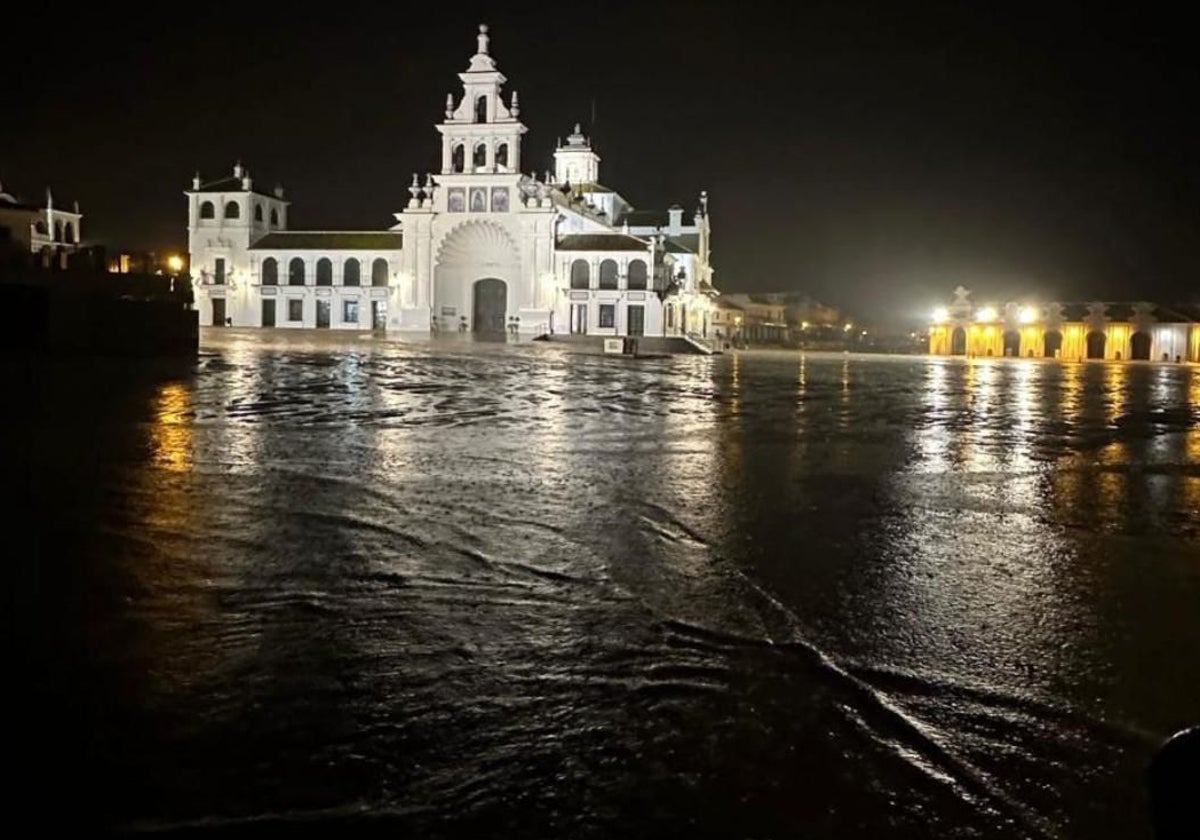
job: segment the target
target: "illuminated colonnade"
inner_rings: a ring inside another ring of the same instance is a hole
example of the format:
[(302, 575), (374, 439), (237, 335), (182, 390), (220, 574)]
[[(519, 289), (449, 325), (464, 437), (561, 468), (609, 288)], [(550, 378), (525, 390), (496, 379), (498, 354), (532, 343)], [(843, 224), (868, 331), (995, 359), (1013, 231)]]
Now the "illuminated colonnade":
[(929, 330), (929, 353), (941, 356), (1053, 358), (1064, 360), (1143, 360), (1200, 362), (1200, 311), (1169, 309), (1146, 303), (1128, 304), (1034, 304), (973, 305), (966, 290), (959, 286), (953, 305), (935, 308)]

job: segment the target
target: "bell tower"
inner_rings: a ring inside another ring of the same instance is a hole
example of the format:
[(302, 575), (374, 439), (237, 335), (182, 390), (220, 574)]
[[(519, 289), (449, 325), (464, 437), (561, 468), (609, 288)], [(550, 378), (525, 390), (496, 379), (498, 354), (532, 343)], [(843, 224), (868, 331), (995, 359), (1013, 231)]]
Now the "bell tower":
[(476, 53), (471, 59), (467, 70), (459, 75), (463, 88), (460, 98), (456, 105), (454, 94), (447, 94), (444, 121), (436, 127), (442, 135), (442, 174), (505, 173), (520, 173), (520, 140), (527, 129), (519, 120), (519, 102), (517, 93), (512, 93), (506, 104), (500, 90), (507, 80), (497, 68), (495, 60), (490, 56), (488, 27), (484, 24), (479, 27)]
[(576, 123), (572, 134), (568, 136), (566, 145), (559, 145), (554, 154), (556, 182), (560, 184), (569, 183), (573, 186), (598, 183), (600, 158), (593, 149), (588, 138), (582, 133), (580, 124)]

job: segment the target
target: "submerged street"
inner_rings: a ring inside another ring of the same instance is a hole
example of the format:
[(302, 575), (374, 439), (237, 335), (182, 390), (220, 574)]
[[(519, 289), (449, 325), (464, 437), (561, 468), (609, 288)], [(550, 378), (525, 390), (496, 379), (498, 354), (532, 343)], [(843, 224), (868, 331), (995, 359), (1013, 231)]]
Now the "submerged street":
[(77, 800), (70, 821), (122, 831), (266, 831), (297, 824), (332, 831), (411, 831), (414, 836), (780, 836), (1149, 837), (1142, 773), (1159, 740), (1199, 718), (1196, 671), (1200, 641), (1200, 367), (774, 353), (635, 359), (589, 356), (550, 344), (409, 343), (300, 332), (205, 330), (200, 360), (172, 369), (5, 362), (14, 399), (4, 415), (3, 463), (28, 491), (16, 508), (12, 598), (24, 710), (18, 724), (29, 790)]

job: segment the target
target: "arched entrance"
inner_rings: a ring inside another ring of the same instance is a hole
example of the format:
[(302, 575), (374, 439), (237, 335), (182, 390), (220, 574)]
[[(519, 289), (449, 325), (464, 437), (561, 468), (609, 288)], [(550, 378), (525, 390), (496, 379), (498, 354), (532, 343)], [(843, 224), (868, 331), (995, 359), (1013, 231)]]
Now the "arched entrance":
[(957, 327), (952, 331), (951, 342), (951, 355), (965, 355), (967, 351), (967, 339), (965, 329), (961, 327)]
[(508, 315), (526, 303), (522, 298), (521, 272), (517, 246), (503, 225), (490, 221), (474, 221), (459, 225), (446, 234), (439, 245), (435, 263), (431, 318), (434, 329), (445, 333), (469, 331), (477, 335), (504, 335), (508, 324)]
[(1149, 360), (1151, 352), (1151, 337), (1148, 333), (1139, 331), (1133, 334), (1131, 338), (1131, 345), (1130, 358), (1134, 360)]
[(1047, 358), (1054, 358), (1058, 357), (1061, 351), (1063, 340), (1062, 333), (1056, 330), (1052, 330), (1045, 333), (1044, 338), (1044, 356)]
[(487, 278), (475, 281), (473, 293), (473, 306), (472, 331), (479, 335), (501, 337), (505, 334), (507, 306), (507, 285), (504, 281), (494, 278)]
[(1021, 337), (1019, 332), (1015, 330), (1006, 330), (1003, 336), (1003, 353), (1005, 356), (1020, 357), (1020, 352)]
[(1093, 331), (1088, 333), (1086, 339), (1088, 359), (1103, 359), (1105, 356), (1105, 349), (1106, 337), (1104, 333), (1099, 331)]

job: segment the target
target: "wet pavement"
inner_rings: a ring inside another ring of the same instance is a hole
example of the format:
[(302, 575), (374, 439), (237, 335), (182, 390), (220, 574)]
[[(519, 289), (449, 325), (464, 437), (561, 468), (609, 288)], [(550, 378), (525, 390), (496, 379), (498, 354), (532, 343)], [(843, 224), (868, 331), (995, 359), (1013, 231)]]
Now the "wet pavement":
[(205, 330), (198, 363), (126, 370), (102, 363), (6, 362), (10, 393), (24, 396), (5, 410), (3, 455), (10, 483), (25, 490), (12, 506), (11, 630), (24, 709), (16, 719), (28, 797), (49, 793), (73, 803), (58, 818), (88, 827), (187, 834), (362, 833), (502, 837), (737, 836), (1147, 837), (1143, 770), (1158, 740), (1200, 715), (1200, 367), (760, 353), (639, 360), (582, 355), (561, 346), (404, 343), (343, 336)]

